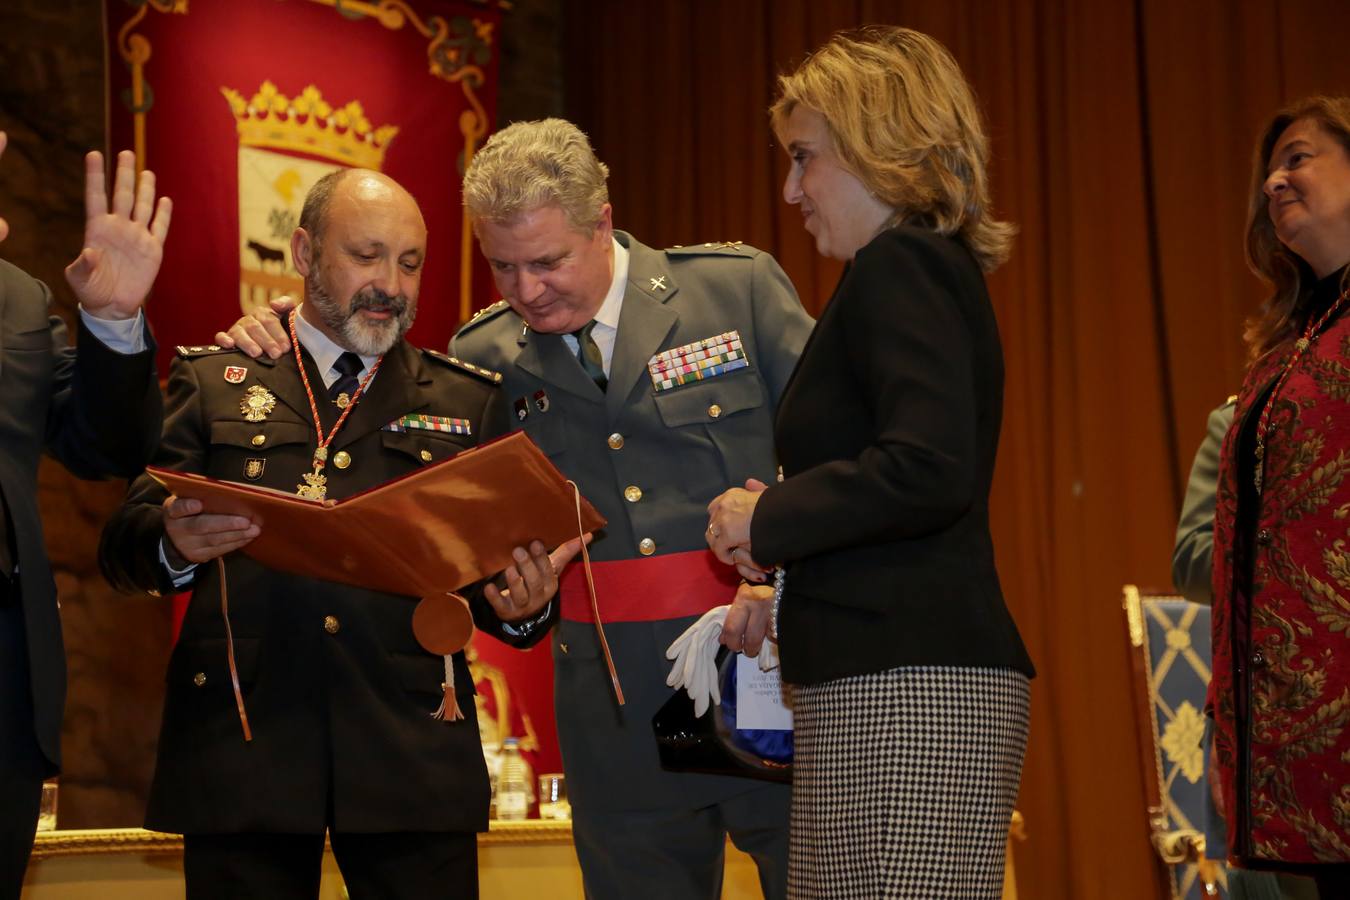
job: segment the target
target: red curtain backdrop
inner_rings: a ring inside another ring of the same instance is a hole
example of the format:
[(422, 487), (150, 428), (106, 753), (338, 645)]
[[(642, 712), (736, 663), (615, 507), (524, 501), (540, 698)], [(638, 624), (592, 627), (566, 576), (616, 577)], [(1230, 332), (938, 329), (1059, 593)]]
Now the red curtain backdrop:
[[(409, 189), (420, 203), (429, 227), (429, 251), (413, 342), (443, 350), (461, 317), (461, 177), (466, 139), (461, 123), (478, 111), (485, 129), (495, 121), (500, 14), (497, 6), (458, 0), (228, 0), (107, 0), (110, 140), (112, 149), (139, 147), (143, 164), (157, 172), (160, 192), (175, 199), (173, 227), (155, 292), (147, 308), (161, 346), (161, 372), (175, 344), (201, 345), (240, 315), (241, 244), (240, 209), (240, 136), (234, 111), (221, 89), (232, 89), (247, 103), (269, 82), (280, 96), (294, 100), (314, 85), (338, 123), (329, 129), (345, 133), (359, 118), (347, 105), (356, 100), (372, 133), (387, 125), (397, 127), (379, 168)], [(277, 275), (284, 267), (262, 253), (288, 250), (288, 222), (280, 221), (269, 236), (244, 232), (267, 247), (251, 265)], [(337, 166), (318, 145), (310, 151), (268, 148), (268, 153)], [(488, 296), (492, 279), (477, 262), (473, 296)], [(257, 115), (285, 137), (284, 118), (274, 110), (269, 117)], [(291, 179), (288, 192), (297, 203), (304, 195)], [(455, 80), (433, 74), (433, 64)], [(446, 38), (437, 42), (436, 31), (443, 26)]]
[(571, 6), (587, 14), (567, 17), (568, 115), (590, 133), (610, 172), (616, 224), (656, 247), (735, 238), (775, 252), (811, 310), (823, 308), (838, 277), (839, 264), (821, 260), (780, 192), (787, 157), (773, 144), (766, 114), (775, 79), (836, 30), (865, 23), (898, 23), (930, 33), (950, 47), (977, 90), (990, 124), (996, 209), (1022, 229), (1014, 256), (991, 280), (1007, 361), (1005, 416), (993, 504), (995, 540), (1005, 593), (1040, 672), (1033, 685), (1033, 727), (1020, 800), (1029, 838), (1015, 849), (1021, 896), (1033, 898), (1163, 897), (1150, 848), (1119, 592), (1126, 581), (1168, 589), (1174, 525), (1191, 459), (1204, 433), (1206, 412), (1236, 390), (1243, 372), (1242, 323), (1263, 294), (1243, 264), (1241, 246), (1250, 158), (1257, 130), (1280, 104), (1313, 92), (1350, 92), (1350, 5), (1328, 0), (1123, 0), (1082, 4), (1063, 0), (848, 0), (826, 3), (798, 0), (640, 4), (602, 0)]

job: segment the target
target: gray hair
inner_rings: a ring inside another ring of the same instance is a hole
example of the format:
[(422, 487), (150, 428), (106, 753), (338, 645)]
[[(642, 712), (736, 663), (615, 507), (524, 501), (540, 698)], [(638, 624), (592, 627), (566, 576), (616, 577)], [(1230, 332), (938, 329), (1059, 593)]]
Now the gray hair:
[(559, 206), (575, 229), (592, 232), (601, 219), (601, 209), (608, 201), (607, 183), (608, 169), (597, 158), (586, 134), (573, 124), (560, 118), (515, 123), (494, 134), (474, 155), (463, 180), (463, 201), (473, 221), (509, 222), (523, 214), (548, 205)]
[(354, 170), (342, 167), (321, 177), (311, 188), (305, 198), (298, 224), (308, 234), (316, 254), (327, 222), (329, 208), (340, 184)]

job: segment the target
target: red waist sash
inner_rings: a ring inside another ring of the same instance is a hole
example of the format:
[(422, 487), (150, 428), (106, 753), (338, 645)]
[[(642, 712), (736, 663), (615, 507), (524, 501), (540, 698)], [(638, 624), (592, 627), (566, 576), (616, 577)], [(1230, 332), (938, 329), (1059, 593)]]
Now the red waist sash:
[[(702, 614), (712, 607), (732, 602), (740, 580), (736, 569), (719, 562), (709, 549), (624, 560), (590, 563), (602, 623), (664, 620)], [(560, 578), (561, 617), (570, 621), (591, 622), (593, 618), (585, 573), (581, 565), (569, 565)]]

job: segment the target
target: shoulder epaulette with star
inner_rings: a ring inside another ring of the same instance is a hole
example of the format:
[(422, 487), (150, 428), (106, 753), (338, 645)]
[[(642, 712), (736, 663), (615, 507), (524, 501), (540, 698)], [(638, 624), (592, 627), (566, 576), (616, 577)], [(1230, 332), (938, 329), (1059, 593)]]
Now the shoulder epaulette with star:
[(500, 300), (476, 312), (466, 323), (460, 327), (458, 334), (462, 334), (475, 327), (494, 318), (509, 308), (509, 304), (504, 300)]
[(751, 255), (755, 252), (755, 248), (745, 245), (743, 241), (720, 241), (686, 246), (678, 244), (664, 251), (671, 255), (735, 255), (744, 256)]
[(423, 348), (422, 352), (427, 356), (447, 366), (466, 372), (495, 385), (501, 382), (503, 376), (499, 373), (467, 362), (434, 350)]
[(236, 351), (231, 348), (224, 348), (213, 344), (211, 345), (177, 345), (176, 350), (178, 356), (187, 359), (203, 356), (221, 353), (231, 353)]

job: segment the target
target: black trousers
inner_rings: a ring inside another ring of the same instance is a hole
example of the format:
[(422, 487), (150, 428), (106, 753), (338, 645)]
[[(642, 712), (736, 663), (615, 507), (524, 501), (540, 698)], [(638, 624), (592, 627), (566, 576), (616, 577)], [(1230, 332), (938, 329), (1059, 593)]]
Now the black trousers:
[[(417, 833), (330, 833), (333, 852), (352, 900), (475, 900), (478, 896), (477, 839), (473, 833)], [(324, 835), (250, 834), (186, 835), (184, 839), (184, 865), (188, 900), (239, 900), (264, 897), (273, 900), (314, 900), (319, 892), (324, 842)]]
[(1324, 900), (1332, 900), (1332, 898), (1345, 898), (1350, 897), (1350, 864), (1332, 864), (1313, 868), (1313, 877), (1316, 883), (1320, 897)]
[(35, 833), (43, 780), (56, 772), (41, 750), (34, 731), (29, 663), (22, 606), (18, 596), (18, 584), (0, 576), (0, 900), (18, 900)]

